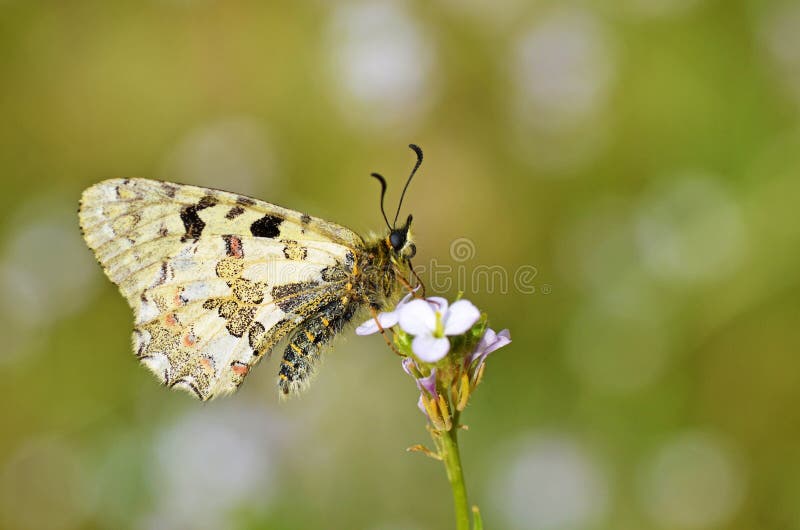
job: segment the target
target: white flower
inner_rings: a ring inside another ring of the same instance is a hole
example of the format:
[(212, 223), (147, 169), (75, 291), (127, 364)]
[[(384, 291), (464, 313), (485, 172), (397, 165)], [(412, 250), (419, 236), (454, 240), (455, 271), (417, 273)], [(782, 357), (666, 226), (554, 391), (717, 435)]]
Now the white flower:
[(386, 329), (390, 328), (397, 324), (399, 319), (399, 313), (403, 305), (406, 304), (413, 295), (416, 290), (407, 294), (397, 305), (393, 311), (386, 312), (382, 312), (377, 315), (377, 323), (375, 318), (372, 318), (366, 321), (357, 327), (355, 331), (357, 335), (368, 335), (376, 333), (379, 331), (378, 322), (380, 323), (381, 328)]
[(480, 311), (470, 302), (466, 300), (459, 300), (449, 307), (446, 299), (438, 297), (433, 297), (425, 300), (416, 299), (403, 304), (395, 311), (399, 313), (399, 325), (406, 332), (414, 336), (412, 343), (412, 349), (415, 355), (422, 361), (431, 363), (439, 361), (448, 353), (450, 346), (447, 336), (463, 334), (473, 326), (480, 316)]

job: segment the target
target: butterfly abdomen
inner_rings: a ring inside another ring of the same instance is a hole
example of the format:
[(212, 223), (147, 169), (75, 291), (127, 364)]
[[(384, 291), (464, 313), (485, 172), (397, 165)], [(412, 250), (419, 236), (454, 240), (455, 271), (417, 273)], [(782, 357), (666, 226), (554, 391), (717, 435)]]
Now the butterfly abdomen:
[(305, 387), (313, 374), (320, 357), (322, 348), (334, 338), (347, 323), (351, 321), (361, 306), (357, 300), (343, 297), (325, 305), (312, 317), (306, 320), (292, 335), (285, 349), (280, 368), (278, 384), (280, 391), (285, 395), (296, 393)]

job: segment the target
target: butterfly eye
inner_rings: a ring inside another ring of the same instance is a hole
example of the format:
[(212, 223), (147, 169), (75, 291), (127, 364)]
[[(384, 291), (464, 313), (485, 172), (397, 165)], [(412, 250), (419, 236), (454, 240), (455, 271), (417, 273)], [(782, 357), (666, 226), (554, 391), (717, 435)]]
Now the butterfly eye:
[(406, 240), (406, 233), (401, 230), (395, 230), (391, 232), (389, 238), (390, 244), (395, 251), (398, 252), (402, 249), (405, 244)]

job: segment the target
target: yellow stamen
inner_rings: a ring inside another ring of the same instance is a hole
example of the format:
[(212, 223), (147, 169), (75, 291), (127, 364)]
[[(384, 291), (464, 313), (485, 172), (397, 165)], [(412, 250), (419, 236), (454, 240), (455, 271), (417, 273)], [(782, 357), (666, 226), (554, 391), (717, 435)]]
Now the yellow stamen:
[(445, 336), (444, 331), (442, 320), (442, 316), (440, 312), (436, 311), (435, 314), (435, 328), (433, 334), (433, 336), (437, 338), (441, 338)]

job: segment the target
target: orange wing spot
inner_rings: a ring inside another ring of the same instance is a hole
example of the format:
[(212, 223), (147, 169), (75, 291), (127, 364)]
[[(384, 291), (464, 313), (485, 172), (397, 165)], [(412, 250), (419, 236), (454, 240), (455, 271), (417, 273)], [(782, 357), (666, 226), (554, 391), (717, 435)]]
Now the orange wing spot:
[(165, 321), (166, 325), (170, 326), (174, 326), (178, 324), (177, 316), (173, 313), (170, 313), (165, 316)]
[(210, 359), (205, 357), (202, 357), (200, 361), (201, 366), (208, 372), (213, 372), (213, 366)]
[(241, 240), (237, 237), (231, 237), (229, 241), (230, 241), (230, 255), (236, 258), (242, 258), (243, 254)]
[(236, 362), (238, 363), (234, 363), (231, 367), (233, 372), (237, 375), (242, 376), (246, 375), (249, 371), (250, 367), (248, 365), (240, 363)]
[(183, 290), (182, 288), (178, 288), (175, 293), (173, 301), (174, 305), (177, 306), (185, 305), (185, 303), (181, 297), (182, 292)]
[(195, 336), (191, 332), (186, 334), (183, 337), (183, 345), (186, 347), (191, 347), (195, 345), (197, 341)]
[(321, 317), (321, 319), (323, 326), (327, 327), (330, 325), (330, 321), (325, 317)]

